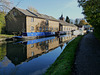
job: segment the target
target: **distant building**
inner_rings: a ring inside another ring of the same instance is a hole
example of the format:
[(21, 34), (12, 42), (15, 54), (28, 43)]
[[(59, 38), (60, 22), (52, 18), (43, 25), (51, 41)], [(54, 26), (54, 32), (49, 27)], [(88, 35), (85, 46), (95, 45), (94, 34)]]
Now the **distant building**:
[(65, 22), (63, 15), (63, 13), (59, 19), (59, 29), (60, 27), (59, 32), (60, 30), (62, 34), (65, 33), (71, 33), (73, 31), (77, 30), (78, 28), (76, 25)]

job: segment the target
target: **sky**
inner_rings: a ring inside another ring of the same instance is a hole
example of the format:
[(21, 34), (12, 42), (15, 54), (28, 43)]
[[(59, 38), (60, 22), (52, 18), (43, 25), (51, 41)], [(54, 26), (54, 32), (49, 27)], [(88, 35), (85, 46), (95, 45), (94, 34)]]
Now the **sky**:
[[(77, 0), (11, 0), (13, 4), (13, 6), (16, 6), (16, 4), (18, 8), (26, 9), (31, 6), (32, 7), (33, 7), (38, 10), (39, 13), (44, 14), (55, 17), (57, 20), (61, 15), (62, 13), (66, 19), (66, 15), (67, 16), (71, 19), (82, 18), (84, 18), (84, 15), (80, 13), (82, 13), (82, 8), (78, 7), (78, 5)], [(20, 2), (19, 4), (17, 3)]]

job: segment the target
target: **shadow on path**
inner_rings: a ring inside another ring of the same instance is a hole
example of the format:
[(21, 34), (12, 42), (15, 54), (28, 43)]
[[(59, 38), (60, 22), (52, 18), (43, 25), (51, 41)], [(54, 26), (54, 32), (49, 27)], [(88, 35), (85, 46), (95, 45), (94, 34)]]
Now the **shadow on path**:
[(80, 43), (79, 50), (76, 56), (75, 65), (75, 75), (100, 75), (100, 43), (95, 37), (93, 34), (94, 33), (90, 33), (86, 35), (85, 35), (81, 41)]

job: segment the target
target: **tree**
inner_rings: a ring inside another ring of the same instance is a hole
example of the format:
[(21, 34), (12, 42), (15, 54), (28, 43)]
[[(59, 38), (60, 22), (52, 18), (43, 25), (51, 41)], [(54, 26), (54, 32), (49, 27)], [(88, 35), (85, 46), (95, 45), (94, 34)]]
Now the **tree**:
[(3, 33), (3, 34), (6, 33), (6, 30), (5, 25), (6, 27), (5, 22), (5, 16), (8, 10), (10, 10), (11, 4), (12, 3), (8, 0), (0, 0), (0, 34)]
[(80, 24), (78, 23), (79, 19), (75, 19), (75, 25), (76, 25)]
[(73, 24), (73, 22), (70, 23)]
[(89, 25), (90, 24), (95, 28), (95, 32), (99, 34), (100, 34), (100, 0), (78, 0), (79, 6), (81, 6), (83, 8), (83, 12), (82, 13), (84, 14), (87, 21), (88, 23), (89, 21)]
[(5, 17), (4, 19), (5, 13), (4, 12), (0, 12), (0, 34), (5, 32), (4, 28), (5, 30)]
[(88, 23), (84, 21), (86, 20), (81, 20), (79, 24), (80, 25), (82, 26), (88, 24)]
[(66, 16), (66, 20), (65, 21), (69, 23), (70, 23), (70, 20), (68, 16)]
[(0, 0), (0, 11), (2, 11), (7, 12), (5, 11), (10, 10), (11, 4), (12, 3), (8, 0)]
[(38, 12), (37, 9), (33, 8), (35, 7), (29, 6), (28, 9), (29, 10), (32, 12), (36, 12), (37, 13)]

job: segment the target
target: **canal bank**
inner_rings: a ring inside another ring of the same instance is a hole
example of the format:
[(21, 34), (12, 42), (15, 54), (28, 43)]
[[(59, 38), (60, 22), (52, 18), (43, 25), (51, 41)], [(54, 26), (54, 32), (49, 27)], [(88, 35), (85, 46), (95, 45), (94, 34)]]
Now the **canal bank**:
[(74, 62), (75, 57), (75, 53), (78, 47), (78, 45), (83, 36), (78, 36), (77, 38), (72, 41), (66, 46), (64, 50), (61, 54), (57, 59), (51, 66), (47, 71), (45, 74), (46, 75), (70, 75), (72, 72), (72, 70)]
[(6, 41), (7, 38), (10, 38), (14, 36), (15, 35), (12, 35), (0, 34), (0, 42), (5, 41)]

